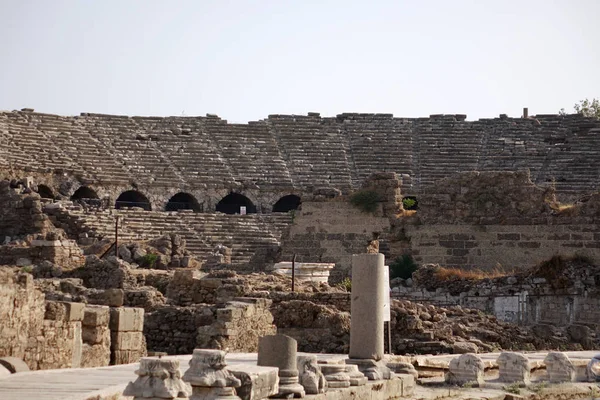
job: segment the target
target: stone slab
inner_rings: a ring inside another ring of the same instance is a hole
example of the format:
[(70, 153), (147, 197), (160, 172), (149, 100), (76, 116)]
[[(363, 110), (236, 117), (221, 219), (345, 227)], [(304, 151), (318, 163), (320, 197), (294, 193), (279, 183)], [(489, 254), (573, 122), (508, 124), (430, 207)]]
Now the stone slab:
[(239, 363), (235, 364), (227, 365), (227, 369), (232, 372), (235, 377), (241, 380), (242, 386), (236, 389), (238, 396), (245, 400), (257, 400), (266, 398), (277, 394), (279, 389), (278, 381), (278, 368), (244, 364)]

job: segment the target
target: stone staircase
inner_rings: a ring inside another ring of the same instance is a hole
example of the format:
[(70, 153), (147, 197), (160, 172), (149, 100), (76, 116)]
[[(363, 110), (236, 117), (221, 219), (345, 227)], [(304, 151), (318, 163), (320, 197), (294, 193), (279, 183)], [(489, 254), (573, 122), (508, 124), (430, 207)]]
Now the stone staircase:
[(217, 245), (224, 245), (232, 249), (232, 263), (236, 265), (248, 263), (257, 251), (274, 248), (279, 245), (283, 234), (292, 222), (292, 215), (285, 213), (237, 215), (198, 213), (188, 210), (175, 212), (145, 211), (138, 209), (113, 209), (90, 211), (66, 201), (63, 208), (53, 208), (54, 222), (58, 219), (62, 222), (61, 226), (75, 239), (83, 232), (90, 237), (114, 239), (116, 217), (120, 216), (119, 240), (123, 242), (146, 240), (173, 233), (180, 235), (186, 240), (188, 250), (199, 259), (206, 259), (215, 249)]

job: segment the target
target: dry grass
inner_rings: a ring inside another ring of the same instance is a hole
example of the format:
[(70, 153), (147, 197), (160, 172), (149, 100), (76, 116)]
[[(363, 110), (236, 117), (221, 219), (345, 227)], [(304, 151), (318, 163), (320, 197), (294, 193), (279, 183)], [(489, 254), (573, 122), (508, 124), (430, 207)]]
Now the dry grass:
[(561, 203), (557, 201), (549, 201), (548, 203), (551, 209), (558, 213), (559, 215), (572, 216), (577, 216), (579, 209), (575, 204), (571, 203)]
[(440, 281), (463, 280), (475, 280), (492, 279), (507, 276), (512, 274), (512, 271), (506, 271), (500, 265), (489, 271), (479, 269), (465, 270), (457, 268), (448, 268), (442, 267), (435, 271), (435, 278)]

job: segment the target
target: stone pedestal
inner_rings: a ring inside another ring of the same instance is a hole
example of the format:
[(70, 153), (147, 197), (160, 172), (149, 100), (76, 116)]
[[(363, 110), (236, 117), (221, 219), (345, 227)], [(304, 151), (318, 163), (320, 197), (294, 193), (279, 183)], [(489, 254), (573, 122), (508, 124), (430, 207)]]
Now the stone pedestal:
[(123, 393), (124, 396), (134, 396), (134, 400), (149, 399), (164, 399), (187, 398), (191, 393), (191, 388), (181, 378), (181, 373), (179, 367), (179, 361), (151, 358), (142, 358), (140, 361), (140, 366), (136, 373), (138, 377), (135, 381), (128, 384)]
[(544, 361), (548, 375), (548, 378), (551, 383), (574, 382), (576, 377), (576, 372), (574, 367), (567, 355), (561, 352), (549, 352), (545, 358)]
[(524, 354), (511, 352), (502, 352), (496, 361), (499, 367), (499, 380), (502, 382), (513, 383), (518, 382), (516, 383), (530, 384), (530, 368), (528, 359)]
[(260, 366), (270, 366), (279, 368), (279, 392), (275, 397), (286, 398), (292, 396), (301, 398), (305, 396), (305, 390), (299, 383), (299, 375), (297, 367), (297, 341), (289, 336), (283, 335), (268, 335), (260, 338), (258, 346), (258, 360), (257, 364)]
[(350, 377), (346, 371), (346, 365), (342, 364), (320, 364), (321, 370), (324, 375), (327, 382), (328, 389), (345, 388), (350, 387)]
[(389, 379), (394, 375), (383, 361), (384, 351), (384, 303), (389, 290), (385, 277), (384, 254), (357, 254), (352, 256), (352, 280), (350, 348), (349, 358), (345, 363), (357, 365), (359, 370), (370, 380)]
[(218, 350), (195, 349), (189, 364), (190, 367), (183, 376), (183, 380), (190, 383), (192, 387), (192, 395), (189, 400), (211, 400), (215, 399), (224, 400), (240, 400), (236, 393), (234, 388), (240, 387), (241, 381), (232, 374), (226, 367), (225, 357), (226, 352)]
[(484, 381), (484, 370), (485, 366), (481, 358), (473, 354), (468, 353), (452, 359), (449, 365), (449, 370), (445, 376), (445, 381), (450, 384), (461, 386), (468, 383), (470, 384), (481, 385)]
[(350, 364), (346, 364), (346, 372), (349, 376), (350, 380), (350, 385), (353, 386), (361, 386), (366, 384), (368, 380), (368, 379), (364, 374), (360, 372), (357, 365)]
[(318, 364), (316, 355), (303, 355), (301, 356), (297, 356), (297, 366), (299, 373), (299, 383), (304, 387), (306, 394), (315, 394), (324, 393), (327, 387), (327, 382)]

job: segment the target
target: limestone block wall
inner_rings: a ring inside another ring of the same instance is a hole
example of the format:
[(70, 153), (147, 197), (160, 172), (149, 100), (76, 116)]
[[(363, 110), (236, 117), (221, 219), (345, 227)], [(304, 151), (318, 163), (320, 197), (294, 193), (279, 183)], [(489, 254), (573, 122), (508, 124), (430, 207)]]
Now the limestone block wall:
[(290, 261), (295, 253), (297, 262), (313, 262), (336, 263), (336, 268), (331, 272), (330, 281), (339, 280), (347, 275), (351, 268), (351, 254), (366, 252), (367, 243), (373, 238), (373, 232), (385, 232), (390, 230), (390, 222), (388, 218), (362, 212), (344, 199), (339, 201), (309, 202), (303, 203), (302, 208), (296, 215), (288, 236), (283, 238), (282, 244), (283, 250), (282, 261)]
[(409, 299), (416, 302), (429, 303), (442, 306), (459, 305), (466, 308), (478, 309), (495, 316), (500, 320), (514, 323), (531, 325), (540, 324), (549, 324), (559, 327), (564, 327), (574, 324), (580, 324), (600, 328), (600, 292), (597, 287), (600, 279), (597, 269), (589, 268), (581, 276), (576, 276), (569, 272), (571, 282), (564, 281), (550, 282), (544, 278), (525, 275), (482, 280), (477, 282), (459, 281), (448, 282), (435, 288), (427, 286), (432, 283), (426, 275), (417, 276), (417, 284), (410, 287), (403, 285), (392, 287), (392, 297)]
[(146, 341), (143, 333), (144, 323), (144, 309), (140, 308), (122, 307), (114, 307), (110, 309), (110, 320), (109, 324), (111, 337), (110, 346), (111, 344), (111, 364), (116, 365), (136, 362), (147, 354)]
[(82, 323), (82, 346), (81, 367), (86, 368), (93, 367), (97, 367), (109, 365), (111, 356), (111, 333), (109, 328), (110, 314), (110, 308), (105, 306), (90, 305), (85, 307)]
[(242, 298), (218, 305), (196, 304), (192, 306), (161, 306), (146, 314), (146, 320), (144, 326), (144, 334), (147, 340), (149, 351), (163, 351), (169, 354), (186, 354), (198, 347), (220, 349), (227, 349), (240, 352), (257, 352), (258, 337), (275, 333), (276, 329), (273, 323), (273, 317), (269, 309), (271, 302), (266, 299)]
[(451, 267), (466, 268), (477, 268), (490, 270), (496, 267), (502, 267), (507, 270), (518, 270), (533, 266), (558, 254), (567, 256), (576, 254), (588, 257), (600, 263), (600, 224), (564, 225), (405, 225), (405, 231), (410, 241), (410, 248), (416, 261), (423, 264), (433, 263)]
[[(45, 310), (44, 297), (43, 293), (35, 288), (31, 274), (21, 273), (9, 268), (0, 268), (0, 322), (0, 339), (0, 356), (12, 356), (24, 359), (30, 338), (36, 338), (42, 330)], [(31, 369), (36, 367), (36, 361), (30, 360), (28, 364)]]

